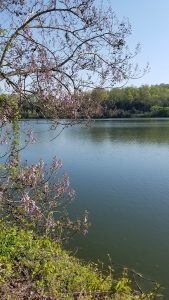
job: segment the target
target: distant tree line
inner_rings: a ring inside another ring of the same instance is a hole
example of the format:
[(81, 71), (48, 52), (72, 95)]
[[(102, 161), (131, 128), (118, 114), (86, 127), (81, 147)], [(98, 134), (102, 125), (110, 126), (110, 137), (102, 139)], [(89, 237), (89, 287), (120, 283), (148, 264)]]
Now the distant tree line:
[(114, 88), (110, 90), (106, 90), (98, 87), (94, 89), (91, 93), (92, 99), (99, 102), (101, 106), (102, 113), (102, 117), (110, 118), (131, 117), (169, 117), (169, 84), (162, 84), (158, 85), (152, 85), (150, 86), (146, 85), (139, 87)]
[[(90, 97), (90, 103), (93, 103), (92, 110), (90, 114), (93, 118), (102, 118), (143, 117), (169, 117), (169, 84), (161, 84), (159, 85), (144, 85), (140, 87), (133, 87), (115, 88), (108, 90), (98, 87), (86, 93), (86, 106), (88, 106), (88, 100)], [(20, 114), (20, 118), (44, 118), (44, 117), (39, 106), (36, 102), (36, 98), (32, 97), (22, 107)], [(64, 115), (63, 110), (59, 110), (59, 108), (57, 105), (57, 117), (62, 118), (70, 118), (71, 116), (69, 112), (65, 106)], [(0, 95), (0, 105), (1, 107), (10, 100), (11, 103), (11, 97), (3, 94), (4, 95)], [(45, 117), (51, 118), (51, 115), (46, 112)], [(82, 118), (86, 117), (80, 112), (79, 115)]]

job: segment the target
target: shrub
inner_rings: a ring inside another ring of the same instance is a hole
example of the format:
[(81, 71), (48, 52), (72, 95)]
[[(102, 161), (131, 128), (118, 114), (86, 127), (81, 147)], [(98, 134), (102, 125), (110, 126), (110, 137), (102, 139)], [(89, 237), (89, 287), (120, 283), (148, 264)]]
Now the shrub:
[(124, 271), (120, 279), (117, 280), (113, 278), (112, 269), (106, 275), (101, 272), (96, 264), (85, 264), (65, 251), (59, 243), (51, 240), (47, 237), (37, 236), (31, 231), (20, 229), (14, 226), (10, 226), (1, 221), (0, 226), (0, 295), (1, 299), (7, 299), (12, 300), (17, 299), (121, 299), (125, 300), (130, 299), (154, 299), (150, 294), (143, 297), (137, 293), (132, 291), (131, 283), (127, 275), (127, 270)]

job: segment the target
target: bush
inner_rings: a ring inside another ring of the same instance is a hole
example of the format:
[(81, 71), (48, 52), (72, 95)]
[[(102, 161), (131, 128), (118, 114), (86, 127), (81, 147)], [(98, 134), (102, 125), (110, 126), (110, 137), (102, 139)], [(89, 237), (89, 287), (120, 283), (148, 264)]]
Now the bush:
[(15, 300), (22, 299), (109, 299), (152, 299), (151, 295), (143, 297), (137, 293), (133, 293), (130, 285), (130, 281), (127, 276), (127, 271), (124, 271), (122, 277), (118, 280), (114, 280), (111, 268), (106, 276), (101, 272), (96, 264), (85, 264), (65, 251), (58, 242), (53, 241), (48, 238), (35, 236), (32, 231), (20, 229), (14, 226), (7, 226), (7, 224), (0, 222), (0, 229), (0, 295), (1, 299)]

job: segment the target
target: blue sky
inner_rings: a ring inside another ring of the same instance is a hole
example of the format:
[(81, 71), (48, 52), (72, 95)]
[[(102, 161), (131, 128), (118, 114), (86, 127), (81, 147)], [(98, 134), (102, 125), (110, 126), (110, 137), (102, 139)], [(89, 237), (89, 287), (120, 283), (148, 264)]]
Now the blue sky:
[(129, 20), (132, 26), (132, 34), (129, 40), (129, 45), (133, 46), (140, 42), (141, 46), (141, 53), (137, 56), (136, 60), (140, 67), (144, 67), (148, 61), (151, 69), (148, 74), (146, 74), (143, 78), (136, 80), (132, 80), (129, 85), (139, 86), (143, 84), (152, 84), (169, 83), (169, 0), (111, 0), (102, 2), (110, 2), (113, 9), (116, 13), (117, 17), (120, 18), (124, 16), (129, 18)]

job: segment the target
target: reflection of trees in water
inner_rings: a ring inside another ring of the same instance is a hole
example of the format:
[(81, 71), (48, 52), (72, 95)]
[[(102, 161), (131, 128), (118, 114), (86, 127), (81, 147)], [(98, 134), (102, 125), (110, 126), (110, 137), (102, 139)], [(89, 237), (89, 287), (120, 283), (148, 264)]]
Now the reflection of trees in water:
[(70, 136), (77, 139), (81, 138), (90, 140), (94, 143), (97, 142), (101, 143), (106, 141), (117, 142), (126, 142), (124, 143), (135, 141), (133, 142), (142, 143), (169, 144), (169, 122), (167, 119), (166, 121), (146, 122), (148, 121), (142, 122), (126, 122), (118, 121), (113, 122), (107, 121), (97, 121), (94, 125), (87, 129), (82, 127), (77, 127), (69, 132)]

